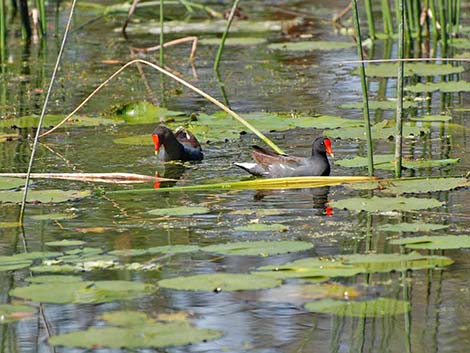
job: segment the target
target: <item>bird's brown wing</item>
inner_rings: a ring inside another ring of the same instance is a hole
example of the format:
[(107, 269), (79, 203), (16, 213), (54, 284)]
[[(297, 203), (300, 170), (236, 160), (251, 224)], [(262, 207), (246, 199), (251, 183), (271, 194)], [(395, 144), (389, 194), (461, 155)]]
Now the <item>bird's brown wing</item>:
[(267, 168), (271, 165), (278, 164), (284, 164), (291, 167), (295, 167), (302, 163), (305, 158), (299, 157), (282, 155), (272, 152), (266, 150), (258, 146), (253, 146), (251, 154), (252, 158), (260, 165), (265, 168)]
[(202, 148), (199, 142), (193, 134), (189, 132), (182, 128), (178, 128), (175, 133), (176, 138), (180, 143), (185, 145), (189, 145), (194, 148), (198, 149)]

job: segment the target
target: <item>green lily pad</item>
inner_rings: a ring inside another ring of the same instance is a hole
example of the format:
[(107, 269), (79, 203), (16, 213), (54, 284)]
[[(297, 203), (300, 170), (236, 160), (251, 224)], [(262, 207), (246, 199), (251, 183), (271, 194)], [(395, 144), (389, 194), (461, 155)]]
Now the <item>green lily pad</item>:
[(153, 123), (157, 124), (160, 120), (164, 118), (176, 116), (181, 116), (185, 113), (176, 111), (171, 111), (161, 107), (156, 106), (146, 101), (135, 102), (126, 104), (120, 107), (114, 108), (110, 114), (114, 116), (115, 119), (122, 120), (128, 124), (140, 124)]
[(0, 304), (0, 323), (4, 324), (5, 323), (9, 323), (17, 321), (24, 319), (32, 319), (37, 311), (37, 309), (30, 306), (22, 305)]
[(147, 145), (152, 146), (153, 142), (149, 133), (144, 135), (138, 135), (121, 138), (115, 139), (112, 141), (117, 144), (146, 146)]
[(103, 320), (115, 326), (127, 327), (140, 326), (154, 322), (147, 315), (146, 313), (134, 311), (114, 311), (112, 312), (108, 312), (104, 313), (99, 317)]
[(45, 243), (47, 246), (56, 247), (71, 247), (80, 246), (86, 244), (86, 242), (81, 240), (66, 239), (62, 239), (64, 240), (47, 242)]
[[(253, 46), (261, 44), (266, 43), (267, 39), (260, 37), (228, 37), (223, 45), (230, 46)], [(203, 38), (198, 40), (198, 44), (205, 45), (220, 45), (221, 41), (221, 38)]]
[(448, 225), (436, 224), (422, 223), (416, 222), (418, 223), (409, 223), (389, 224), (385, 224), (378, 227), (377, 228), (378, 231), (391, 232), (427, 232), (445, 229), (449, 227)]
[[(396, 110), (397, 104), (396, 100), (391, 100), (373, 101), (369, 100), (369, 109), (372, 110), (380, 109), (383, 110)], [(347, 103), (341, 104), (338, 106), (342, 109), (363, 109), (363, 102), (356, 102), (354, 103)], [(419, 103), (407, 101), (403, 101), (403, 109), (413, 108), (417, 108)]]
[(72, 219), (78, 217), (74, 214), (70, 213), (47, 213), (49, 214), (35, 215), (31, 216), (30, 218), (34, 220), (57, 220)]
[(272, 223), (274, 224), (257, 223), (254, 223), (250, 224), (246, 224), (248, 225), (234, 227), (234, 230), (240, 231), (251, 232), (259, 232), (270, 231), (283, 232), (288, 230), (289, 229), (288, 225)]
[(380, 298), (376, 299), (363, 301), (343, 301), (328, 299), (308, 303), (304, 306), (308, 311), (312, 312), (336, 315), (342, 317), (375, 318), (380, 318), (389, 316), (402, 315), (410, 311), (410, 306), (409, 302), (386, 298)]
[(147, 249), (147, 253), (150, 254), (157, 254), (161, 253), (170, 254), (184, 253), (193, 252), (200, 250), (199, 246), (191, 245), (168, 245), (166, 246), (152, 247)]
[(32, 260), (28, 259), (18, 259), (17, 257), (13, 255), (14, 256), (0, 256), (0, 272), (7, 271), (16, 270), (25, 268), (29, 267), (32, 263)]
[[(74, 126), (79, 127), (88, 127), (104, 125), (115, 125), (116, 121), (108, 119), (96, 117), (74, 116), (66, 122), (63, 126), (66, 127)], [(9, 128), (12, 126), (16, 126), (20, 128), (26, 128), (37, 127), (39, 120), (39, 116), (25, 116), (21, 117), (12, 119), (4, 119), (0, 120), (0, 128)], [(47, 127), (54, 126), (61, 122), (65, 117), (65, 115), (46, 115), (43, 123), (43, 127)]]
[(202, 251), (211, 252), (226, 255), (264, 256), (266, 256), (303, 251), (313, 248), (313, 244), (301, 241), (251, 241), (247, 242), (236, 242), (224, 244), (212, 245), (201, 248)]
[(172, 216), (176, 217), (183, 216), (188, 216), (200, 214), (205, 214), (210, 212), (210, 209), (206, 207), (200, 206), (199, 207), (195, 206), (191, 207), (181, 206), (182, 207), (166, 208), (156, 209), (146, 212), (155, 216)]
[(454, 55), (454, 58), (459, 59), (470, 59), (470, 51), (467, 51)]
[(448, 266), (454, 262), (451, 259), (443, 256), (424, 256), (415, 252), (408, 254), (359, 254), (345, 255), (340, 258), (343, 264), (364, 268), (366, 273), (384, 272), (429, 269)]
[[(404, 76), (406, 77), (415, 75), (422, 76), (427, 76), (448, 75), (464, 72), (464, 67), (453, 66), (449, 64), (440, 64), (418, 63), (405, 63), (404, 68)], [(374, 77), (383, 77), (396, 78), (398, 70), (398, 63), (382, 63), (380, 64), (368, 64), (365, 70), (367, 76)], [(359, 73), (358, 68), (352, 71), (355, 75)]]
[(152, 323), (148, 319), (137, 324), (127, 325), (123, 327), (91, 327), (84, 331), (79, 331), (53, 336), (49, 338), (49, 343), (55, 346), (77, 347), (90, 349), (103, 348), (127, 349), (144, 348), (158, 348), (199, 343), (214, 339), (221, 336), (222, 332), (217, 330), (197, 328), (184, 321), (178, 322)]
[(16, 221), (17, 222), (0, 222), (0, 228), (16, 228), (21, 226), (21, 223)]
[(117, 250), (111, 251), (109, 253), (110, 255), (126, 257), (130, 257), (139, 256), (147, 254), (147, 250), (145, 249), (119, 249), (121, 250)]
[(427, 193), (441, 191), (446, 191), (464, 187), (470, 186), (470, 181), (465, 178), (453, 177), (447, 178), (432, 178), (426, 179), (418, 178), (420, 179), (402, 180), (394, 180), (387, 184), (386, 188), (381, 191), (388, 193), (398, 194), (413, 193)]
[(453, 38), (452, 41), (449, 42), (450, 45), (458, 49), (463, 49), (467, 50), (470, 49), (470, 39), (468, 38)]
[(295, 51), (326, 51), (346, 49), (353, 48), (356, 46), (355, 43), (351, 42), (324, 41), (302, 41), (300, 42), (293, 42), (279, 43), (275, 43), (268, 45), (268, 48), (272, 50)]
[(345, 209), (357, 211), (379, 212), (388, 211), (409, 211), (433, 208), (442, 206), (444, 203), (434, 199), (409, 197), (410, 198), (402, 197), (377, 197), (375, 196), (371, 198), (362, 198), (358, 197), (340, 200), (330, 202), (330, 206), (341, 209)]
[(68, 283), (83, 282), (82, 278), (78, 276), (56, 275), (43, 275), (41, 276), (37, 276), (29, 277), (25, 278), (25, 281), (32, 283)]
[[(364, 128), (360, 127), (351, 127), (349, 128), (345, 128), (333, 130), (328, 130), (324, 131), (324, 135), (331, 138), (352, 139), (361, 139), (365, 141), (366, 137)], [(395, 136), (395, 129), (390, 121), (385, 120), (372, 126), (371, 131), (373, 139), (379, 139), (384, 140)], [(409, 138), (414, 137), (429, 133), (430, 130), (426, 127), (420, 126), (411, 126), (410, 123), (404, 123), (403, 130), (403, 138)]]
[[(402, 161), (402, 167), (408, 169), (416, 169), (427, 168), (442, 167), (444, 166), (458, 163), (461, 160), (457, 159), (426, 160), (418, 159), (409, 159), (405, 157)], [(394, 154), (384, 154), (382, 155), (374, 155), (374, 165), (376, 169), (393, 170), (394, 168)], [(351, 159), (344, 159), (335, 161), (335, 165), (336, 164), (343, 167), (359, 167), (363, 168), (368, 166), (368, 158), (357, 156)], [(355, 187), (353, 184), (353, 188)]]
[(212, 274), (204, 274), (185, 277), (178, 277), (169, 279), (165, 279), (158, 282), (160, 287), (165, 288), (179, 290), (206, 291), (228, 291), (251, 290), (256, 290), (276, 287), (281, 284), (280, 280), (269, 278), (265, 276), (259, 276), (248, 274), (220, 273), (216, 273)]
[(404, 245), (408, 248), (415, 249), (423, 249), (434, 250), (443, 249), (441, 250), (450, 249), (455, 249), (470, 248), (470, 236), (466, 235), (446, 235), (444, 236), (428, 236), (412, 237), (397, 239), (390, 241), (391, 244), (398, 245)]
[(66, 265), (56, 265), (52, 264), (54, 265), (40, 265), (31, 267), (30, 270), (34, 273), (74, 273), (83, 272), (83, 269), (79, 267), (78, 266), (65, 264)]
[(450, 81), (448, 82), (444, 81), (442, 82), (437, 82), (419, 83), (413, 86), (408, 86), (403, 89), (406, 91), (417, 93), (423, 93), (427, 92), (428, 93), (439, 91), (447, 93), (458, 92), (470, 92), (470, 82), (462, 81)]
[(89, 281), (82, 282), (60, 283), (49, 283), (33, 284), (26, 287), (18, 287), (13, 289), (8, 293), (13, 296), (41, 303), (74, 304), (100, 303), (132, 299), (142, 297), (150, 294), (156, 289), (153, 285), (137, 282), (116, 280), (118, 281), (97, 281), (93, 282)]
[(0, 143), (9, 142), (14, 141), (20, 139), (21, 136), (17, 134), (0, 134)]
[[(57, 203), (84, 198), (90, 196), (91, 192), (87, 190), (82, 191), (76, 190), (30, 190), (28, 193), (27, 202), (34, 203)], [(13, 191), (0, 191), (0, 202), (9, 203), (21, 203), (23, 198), (23, 192), (21, 191), (11, 192)]]
[(19, 178), (5, 177), (0, 177), (0, 190), (5, 190), (12, 189), (24, 186), (25, 184), (25, 180)]
[(446, 122), (452, 120), (452, 117), (447, 115), (423, 115), (425, 116), (415, 117), (411, 117), (410, 120), (415, 121), (435, 122)]

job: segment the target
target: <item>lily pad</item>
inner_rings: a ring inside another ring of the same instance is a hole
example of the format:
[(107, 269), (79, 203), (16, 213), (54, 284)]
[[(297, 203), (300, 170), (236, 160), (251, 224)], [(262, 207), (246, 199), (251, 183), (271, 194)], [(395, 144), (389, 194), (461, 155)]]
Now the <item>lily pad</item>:
[(114, 139), (113, 142), (117, 144), (132, 145), (141, 145), (139, 146), (153, 145), (153, 143), (150, 135), (148, 134), (144, 134), (146, 135), (136, 135), (122, 138)]
[(209, 208), (201, 206), (194, 206), (190, 207), (182, 206), (180, 207), (155, 209), (147, 212), (152, 215), (159, 216), (172, 216), (176, 217), (183, 216), (190, 216), (200, 214), (205, 214), (210, 212)]
[(445, 203), (434, 199), (409, 197), (410, 198), (402, 197), (379, 197), (375, 196), (371, 198), (362, 198), (358, 197), (334, 201), (334, 200), (330, 202), (330, 206), (341, 209), (345, 209), (357, 211), (379, 212), (388, 211), (409, 211), (433, 208), (442, 206)]
[[(64, 202), (72, 200), (76, 200), (90, 196), (91, 192), (87, 190), (82, 191), (76, 190), (53, 190), (30, 190), (28, 193), (27, 202), (34, 203), (57, 203)], [(9, 203), (21, 203), (23, 198), (23, 192), (21, 191), (11, 192), (13, 191), (0, 191), (0, 202)]]
[(234, 230), (240, 231), (251, 232), (255, 232), (274, 231), (283, 232), (288, 230), (289, 229), (288, 225), (272, 223), (274, 224), (256, 223), (251, 223), (253, 224), (249, 224), (241, 226), (234, 227)]
[(47, 213), (49, 214), (35, 215), (31, 216), (30, 218), (34, 220), (60, 220), (76, 218), (76, 215), (72, 213)]
[(68, 283), (83, 282), (82, 278), (78, 276), (56, 275), (43, 275), (41, 276), (37, 276), (29, 277), (25, 278), (26, 281), (32, 283)]
[(30, 306), (22, 305), (0, 304), (0, 323), (4, 324), (5, 323), (9, 323), (17, 321), (24, 319), (32, 319), (37, 311), (37, 309)]
[[(66, 122), (63, 126), (66, 127), (72, 126), (81, 127), (88, 127), (104, 125), (115, 125), (116, 121), (108, 119), (97, 117), (74, 116)], [(26, 128), (37, 127), (39, 120), (39, 116), (25, 116), (20, 118), (8, 119), (4, 119), (0, 120), (0, 128), (9, 128), (12, 126), (16, 126), (20, 128)], [(46, 115), (43, 123), (43, 127), (49, 127), (54, 126), (61, 122), (65, 117), (65, 115)]]
[(326, 299), (305, 304), (305, 308), (309, 311), (319, 313), (331, 314), (342, 317), (375, 318), (380, 318), (389, 316), (402, 315), (410, 311), (410, 306), (409, 302), (386, 298), (380, 298), (366, 301), (342, 301), (330, 299)]
[(142, 297), (151, 294), (156, 288), (152, 285), (138, 282), (126, 281), (120, 281), (97, 281), (93, 282), (89, 281), (65, 283), (49, 283), (33, 284), (26, 287), (17, 287), (10, 291), (9, 295), (41, 303), (73, 304), (100, 303), (132, 299)]
[(410, 120), (415, 121), (434, 122), (447, 122), (453, 119), (452, 118), (452, 117), (448, 115), (425, 115), (423, 116), (415, 117), (411, 117)]
[[(397, 103), (396, 100), (371, 101), (370, 99), (369, 104), (369, 109), (372, 110), (380, 109), (383, 110), (396, 110)], [(356, 102), (354, 103), (347, 103), (341, 104), (338, 106), (342, 109), (363, 109), (363, 102)], [(413, 108), (417, 108), (419, 103), (407, 101), (403, 101), (403, 109)]]
[(281, 284), (280, 280), (275, 279), (264, 276), (260, 276), (248, 274), (220, 273), (216, 273), (212, 274), (204, 274), (185, 277), (178, 277), (169, 279), (165, 279), (158, 282), (160, 287), (165, 288), (179, 290), (204, 291), (228, 291), (251, 290), (256, 290), (276, 287)]
[(454, 47), (458, 49), (463, 49), (467, 50), (470, 49), (470, 39), (468, 38), (453, 38), (450, 42), (449, 44)]
[[(352, 139), (366, 139), (364, 128), (360, 127), (351, 127), (349, 128), (345, 128), (333, 130), (328, 130), (324, 131), (324, 135), (331, 138)], [(385, 120), (372, 126), (371, 131), (373, 139), (379, 139), (384, 140), (395, 136), (395, 129), (390, 121)], [(429, 133), (430, 130), (426, 127), (420, 126), (411, 126), (410, 123), (404, 123), (403, 130), (403, 137), (406, 138), (416, 137), (425, 134)]]
[(248, 242), (236, 242), (224, 244), (212, 245), (201, 248), (202, 251), (211, 252), (226, 255), (264, 256), (266, 256), (303, 251), (313, 248), (313, 244), (301, 241), (252, 241)]
[[(266, 43), (266, 38), (258, 37), (228, 37), (223, 45), (230, 46), (253, 46), (261, 44)], [(221, 41), (221, 38), (203, 38), (198, 41), (198, 44), (205, 45), (220, 45)]]
[(407, 180), (394, 180), (387, 184), (386, 188), (381, 191), (388, 193), (398, 194), (413, 193), (427, 193), (441, 191), (447, 191), (459, 188), (466, 187), (470, 186), (470, 181), (465, 178), (453, 177), (447, 178), (433, 178), (425, 179), (423, 178)]
[(110, 255), (126, 257), (130, 257), (139, 256), (147, 254), (147, 250), (145, 249), (119, 249), (121, 250), (117, 250), (111, 251), (109, 253)]
[(397, 239), (390, 241), (391, 244), (398, 245), (404, 245), (408, 248), (415, 249), (423, 249), (434, 250), (443, 249), (441, 250), (450, 249), (455, 249), (470, 248), (470, 236), (466, 235), (446, 235), (444, 236), (428, 236), (412, 237)]
[(140, 101), (138, 102), (129, 103), (120, 107), (114, 108), (110, 115), (113, 115), (114, 118), (118, 120), (122, 120), (128, 124), (135, 124), (158, 123), (161, 119), (169, 117), (186, 115), (183, 112), (173, 111), (168, 110), (168, 109), (156, 106), (146, 101)]
[(185, 321), (181, 321), (160, 323), (148, 322), (151, 320), (145, 319), (137, 323), (133, 321), (127, 322), (119, 321), (119, 327), (91, 327), (84, 331), (79, 331), (53, 336), (49, 338), (49, 343), (55, 346), (60, 346), (77, 347), (90, 349), (103, 348), (127, 349), (144, 348), (158, 348), (199, 343), (214, 339), (221, 336), (222, 332), (217, 330), (197, 328)]
[(5, 177), (0, 177), (0, 190), (5, 190), (12, 189), (20, 187), (23, 187), (25, 184), (25, 180), (19, 178)]
[(414, 252), (409, 254), (359, 254), (345, 255), (341, 257), (342, 263), (346, 265), (357, 266), (365, 269), (365, 272), (370, 273), (380, 272), (403, 271), (409, 270), (430, 269), (438, 267), (444, 267), (453, 263), (452, 259), (442, 256), (425, 256)]
[(62, 239), (64, 240), (47, 242), (45, 243), (47, 246), (56, 247), (71, 247), (80, 246), (86, 244), (86, 242), (81, 240), (66, 239)]
[[(464, 67), (454, 66), (447, 64), (412, 63), (404, 63), (404, 75), (406, 77), (415, 75), (422, 76), (427, 76), (448, 75), (464, 72)], [(367, 76), (376, 77), (381, 77), (396, 78), (398, 70), (398, 63), (382, 63), (380, 64), (368, 64), (365, 70)], [(358, 68), (352, 71), (355, 75), (359, 73)]]
[(17, 134), (0, 134), (0, 143), (9, 142), (14, 141), (20, 139), (21, 136)]
[[(444, 166), (458, 163), (461, 160), (457, 159), (447, 159), (433, 160), (411, 159), (405, 157), (402, 161), (402, 167), (408, 169), (416, 169), (427, 168), (442, 167)], [(394, 154), (384, 154), (382, 155), (374, 155), (374, 165), (376, 169), (393, 170), (394, 168)], [(368, 158), (357, 156), (351, 159), (346, 159), (335, 161), (335, 164), (339, 165), (343, 167), (361, 167), (363, 168), (368, 166)]]
[(428, 93), (435, 92), (439, 91), (447, 93), (458, 92), (470, 92), (470, 82), (462, 81), (445, 81), (441, 82), (437, 82), (419, 83), (413, 86), (408, 86), (403, 89), (406, 91), (417, 93), (423, 93), (427, 92)]
[(448, 225), (436, 224), (422, 223), (416, 222), (418, 223), (409, 223), (389, 224), (385, 224), (378, 227), (377, 228), (378, 231), (391, 232), (427, 232), (445, 229), (449, 227)]
[(0, 222), (0, 229), (3, 228), (16, 228), (21, 226), (21, 223), (17, 221), (13, 222)]
[(191, 245), (168, 245), (166, 246), (152, 247), (147, 249), (147, 253), (150, 254), (156, 254), (160, 253), (171, 254), (183, 253), (194, 252), (200, 250), (199, 246)]
[(0, 272), (7, 271), (16, 270), (25, 268), (29, 267), (32, 263), (32, 260), (28, 259), (23, 259), (19, 258), (14, 255), (12, 256), (0, 256)]
[(295, 51), (324, 51), (339, 50), (353, 48), (357, 45), (352, 42), (323, 41), (301, 41), (303, 42), (298, 42), (276, 43), (268, 45), (268, 48), (272, 50)]

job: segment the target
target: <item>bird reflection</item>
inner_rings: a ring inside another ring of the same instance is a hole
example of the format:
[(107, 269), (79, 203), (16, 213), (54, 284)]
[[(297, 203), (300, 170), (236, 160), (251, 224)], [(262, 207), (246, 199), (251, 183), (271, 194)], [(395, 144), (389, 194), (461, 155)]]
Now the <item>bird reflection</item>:
[(165, 182), (162, 185), (161, 182), (155, 182), (154, 187), (155, 188), (166, 187), (170, 187), (174, 186), (184, 173), (186, 169), (186, 167), (181, 163), (176, 163), (173, 162), (169, 163), (165, 163), (164, 166), (163, 172), (161, 173), (157, 171), (154, 175), (158, 176), (171, 179), (175, 179), (175, 181), (171, 181)]

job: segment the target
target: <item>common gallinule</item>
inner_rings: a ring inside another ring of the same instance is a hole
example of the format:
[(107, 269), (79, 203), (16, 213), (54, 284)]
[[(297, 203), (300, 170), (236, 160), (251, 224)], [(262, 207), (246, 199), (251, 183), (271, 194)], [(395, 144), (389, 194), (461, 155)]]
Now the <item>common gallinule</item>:
[(331, 142), (329, 138), (319, 137), (313, 141), (312, 148), (312, 153), (311, 157), (301, 157), (281, 155), (273, 152), (270, 152), (258, 146), (253, 146), (251, 154), (256, 163), (234, 163), (239, 167), (256, 176), (275, 177), (312, 176), (328, 176), (330, 173), (330, 165), (326, 153), (333, 157), (333, 152), (331, 148)]
[(157, 154), (160, 160), (165, 161), (181, 160), (182, 161), (199, 161), (203, 159), (202, 149), (198, 141), (194, 135), (182, 128), (178, 128), (174, 133), (167, 127), (160, 125), (152, 132), (152, 137), (155, 147), (155, 154)]

